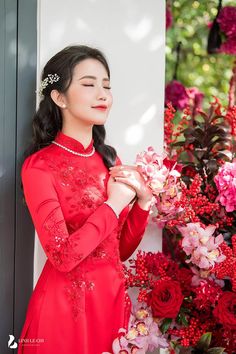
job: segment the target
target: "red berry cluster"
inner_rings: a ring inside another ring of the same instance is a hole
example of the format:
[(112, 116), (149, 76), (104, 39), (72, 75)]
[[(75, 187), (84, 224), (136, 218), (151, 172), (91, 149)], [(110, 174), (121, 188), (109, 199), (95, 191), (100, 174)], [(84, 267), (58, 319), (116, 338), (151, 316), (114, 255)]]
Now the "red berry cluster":
[(215, 187), (209, 184), (207, 184), (205, 188), (205, 191), (204, 191), (206, 195), (207, 195), (209, 199), (214, 200), (215, 200), (216, 197), (218, 193)]
[(165, 108), (164, 123), (164, 139), (167, 150), (168, 148), (172, 142), (172, 136), (174, 128), (173, 118), (174, 120), (176, 110), (174, 108), (171, 103), (168, 103), (167, 106), (166, 110)]
[(184, 175), (185, 176), (193, 179), (197, 173), (195, 169), (191, 166), (188, 166), (186, 167), (182, 170)]
[[(145, 264), (145, 253), (140, 252), (139, 250), (137, 256), (136, 260), (132, 259), (128, 262), (131, 264), (130, 268), (125, 267), (125, 271), (126, 283), (128, 287), (132, 287), (136, 286), (139, 287), (148, 286), (149, 288), (149, 276), (147, 268)], [(133, 268), (135, 272), (133, 274)]]
[(227, 277), (231, 278), (232, 286), (232, 290), (236, 292), (236, 235), (232, 235), (232, 248), (230, 248), (224, 241), (219, 247), (221, 251), (226, 257), (226, 259), (222, 262), (215, 265), (215, 266), (212, 270), (216, 275), (219, 279), (223, 279)]
[(236, 352), (236, 331), (231, 329), (220, 326), (216, 327), (218, 328), (214, 328), (212, 339), (212, 346), (217, 347), (223, 347), (224, 349), (224, 353), (231, 354), (235, 354)]
[(171, 327), (168, 331), (169, 334), (174, 336), (179, 337), (180, 344), (185, 347), (193, 346), (197, 344), (202, 335), (206, 332), (209, 327), (209, 323), (208, 322), (202, 323), (200, 319), (195, 318), (191, 318), (187, 327), (183, 327), (179, 329), (171, 329)]
[(194, 290), (195, 296), (193, 302), (197, 309), (202, 310), (200, 309), (204, 309), (204, 311), (209, 310), (211, 310), (211, 307), (215, 305), (216, 302), (219, 298), (222, 293), (222, 291), (219, 285), (212, 281), (208, 281), (210, 282), (203, 282), (197, 287), (192, 289)]
[(129, 260), (130, 266), (129, 268), (124, 265), (124, 270), (126, 281), (126, 287), (140, 287), (140, 292), (139, 301), (145, 301), (146, 296), (149, 290), (151, 290), (155, 285), (156, 281), (160, 279), (165, 280), (174, 279), (178, 273), (178, 264), (169, 258), (161, 252), (153, 253), (150, 252), (146, 253), (139, 250), (137, 254), (136, 259)]
[[(183, 208), (183, 212), (179, 214), (175, 220), (171, 220), (167, 223), (169, 227), (176, 226), (180, 224), (185, 224), (189, 222), (200, 222), (201, 216), (208, 217), (212, 217), (218, 214), (220, 210), (220, 206), (218, 202), (211, 202), (206, 195), (201, 192), (201, 188), (203, 181), (202, 177), (198, 174), (196, 174), (189, 188), (183, 187), (181, 196), (180, 200), (175, 203), (176, 208)], [(226, 220), (229, 222), (232, 220), (228, 219)]]
[(138, 298), (138, 302), (147, 302), (148, 300), (148, 293), (147, 289), (142, 289), (139, 291)]
[(236, 331), (224, 328), (222, 338), (222, 348), (223, 346), (225, 348), (225, 352), (229, 354), (235, 354), (236, 352)]
[[(164, 123), (164, 139), (167, 152), (168, 150), (169, 152), (171, 148), (171, 144), (175, 143), (176, 142), (178, 137), (182, 134), (184, 127), (188, 125), (188, 122), (191, 118), (191, 112), (190, 108), (186, 108), (183, 112), (183, 117), (182, 115), (181, 119), (176, 128), (175, 129), (175, 125), (173, 122), (175, 115), (176, 110), (175, 110), (170, 102), (169, 104), (168, 102), (166, 110), (165, 108)], [(182, 152), (185, 149), (181, 148), (178, 150), (178, 154)]]
[(224, 228), (225, 226), (229, 226), (229, 227), (233, 225), (234, 218), (230, 216), (226, 215), (223, 215), (221, 219), (218, 220), (218, 227), (220, 228)]
[(146, 265), (149, 273), (154, 275), (154, 279), (162, 279), (166, 280), (170, 278), (171, 276), (172, 280), (176, 276), (178, 269), (178, 264), (162, 253), (160, 252), (155, 253), (148, 252), (146, 255)]
[(229, 108), (225, 116), (225, 118), (228, 122), (229, 123), (231, 128), (231, 132), (232, 136), (235, 136), (236, 134), (236, 106), (233, 106)]

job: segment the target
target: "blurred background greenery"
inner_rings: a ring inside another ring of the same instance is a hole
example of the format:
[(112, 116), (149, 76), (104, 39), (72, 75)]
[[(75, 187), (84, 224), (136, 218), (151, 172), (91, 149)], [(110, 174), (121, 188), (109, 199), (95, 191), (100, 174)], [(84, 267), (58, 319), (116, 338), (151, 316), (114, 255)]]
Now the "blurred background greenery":
[[(231, 77), (233, 62), (236, 56), (223, 54), (207, 54), (207, 42), (209, 31), (208, 24), (212, 22), (217, 14), (218, 0), (204, 0), (200, 1), (178, 0), (169, 2), (172, 10), (173, 22), (172, 26), (167, 30), (166, 37), (166, 82), (170, 82), (173, 78), (176, 59), (176, 49), (178, 42), (182, 43), (180, 54), (180, 60), (176, 78), (186, 87), (197, 87), (205, 96), (203, 104), (203, 109), (209, 106), (208, 102), (212, 100), (212, 95), (217, 96), (223, 105), (228, 105), (228, 99), (229, 81)], [(236, 6), (236, 1), (223, 0), (222, 6)]]

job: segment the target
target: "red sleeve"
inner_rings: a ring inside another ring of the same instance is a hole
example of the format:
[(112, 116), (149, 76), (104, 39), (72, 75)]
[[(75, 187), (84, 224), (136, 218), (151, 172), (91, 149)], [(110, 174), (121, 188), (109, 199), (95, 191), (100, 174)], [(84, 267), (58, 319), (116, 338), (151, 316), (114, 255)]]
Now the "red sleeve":
[[(122, 261), (126, 261), (133, 253), (136, 249), (141, 241), (146, 227), (148, 222), (149, 213), (150, 212), (141, 208), (136, 200), (132, 207), (124, 224), (121, 230), (120, 235), (120, 257)], [(116, 165), (121, 165), (121, 160), (117, 156)]]
[(122, 261), (126, 261), (133, 253), (136, 249), (141, 241), (146, 227), (148, 222), (149, 211), (142, 209), (139, 205), (137, 201), (136, 201), (133, 206), (121, 230), (120, 237), (120, 257)]
[(24, 190), (25, 199), (30, 212), (36, 230), (43, 248), (48, 258), (55, 268), (63, 272), (69, 272), (88, 256), (118, 225), (118, 220), (112, 210), (108, 205), (104, 204), (98, 207), (94, 213), (90, 215), (82, 227), (69, 235), (55, 187), (53, 177), (51, 174), (40, 168), (32, 167), (26, 167), (23, 164), (22, 173), (22, 179)]

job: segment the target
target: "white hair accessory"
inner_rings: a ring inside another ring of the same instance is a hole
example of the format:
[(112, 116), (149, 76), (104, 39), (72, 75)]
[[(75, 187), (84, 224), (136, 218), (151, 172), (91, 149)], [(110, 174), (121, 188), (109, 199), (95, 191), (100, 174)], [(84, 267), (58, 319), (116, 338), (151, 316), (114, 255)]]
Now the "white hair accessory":
[(53, 84), (55, 82), (59, 81), (60, 78), (61, 77), (56, 74), (48, 74), (46, 78), (41, 82), (40, 87), (38, 91), (38, 92), (41, 98), (42, 96), (43, 98), (43, 91), (49, 84)]

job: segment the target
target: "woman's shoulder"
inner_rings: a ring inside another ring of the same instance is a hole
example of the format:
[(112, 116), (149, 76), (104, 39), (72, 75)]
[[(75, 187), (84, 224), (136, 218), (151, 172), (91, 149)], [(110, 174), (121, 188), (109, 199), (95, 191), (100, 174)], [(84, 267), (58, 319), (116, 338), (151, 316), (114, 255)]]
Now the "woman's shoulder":
[(49, 154), (52, 147), (51, 145), (48, 146), (33, 153), (27, 157), (25, 159), (22, 165), (21, 170), (21, 174), (30, 169), (38, 169), (46, 171), (47, 169), (46, 156)]

